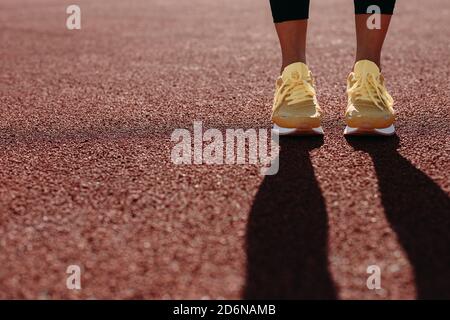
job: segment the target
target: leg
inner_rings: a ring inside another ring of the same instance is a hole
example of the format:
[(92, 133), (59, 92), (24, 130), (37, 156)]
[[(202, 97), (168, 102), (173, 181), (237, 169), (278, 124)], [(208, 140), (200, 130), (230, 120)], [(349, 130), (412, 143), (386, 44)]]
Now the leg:
[(354, 0), (355, 5), (357, 44), (356, 61), (353, 70), (347, 80), (348, 105), (345, 113), (346, 127), (344, 134), (348, 135), (359, 134), (393, 135), (395, 131), (394, 123), (395, 119), (394, 100), (387, 90), (384, 79), (380, 71), (381, 52), (395, 4), (395, 0)]
[[(380, 67), (381, 61), (381, 51), (389, 26), (395, 4), (395, 0), (354, 0), (355, 8), (355, 18), (357, 42), (356, 61), (365, 60), (369, 60), (375, 63)], [(369, 7), (374, 5), (379, 7), (381, 15), (380, 18), (380, 28), (369, 29), (367, 25), (367, 21), (372, 14)]]
[(309, 14), (309, 0), (270, 0), (271, 9), (282, 52), (282, 70), (291, 63), (300, 62), (306, 63), (306, 47), (307, 21)]
[(281, 75), (277, 80), (273, 107), (272, 110), (272, 120), (274, 124), (274, 131), (280, 135), (298, 135), (323, 134), (321, 123), (322, 111), (317, 101), (312, 75), (306, 63), (306, 44), (307, 22), (309, 14), (309, 8), (310, 0), (270, 0), (271, 9), (282, 52), (282, 62)]

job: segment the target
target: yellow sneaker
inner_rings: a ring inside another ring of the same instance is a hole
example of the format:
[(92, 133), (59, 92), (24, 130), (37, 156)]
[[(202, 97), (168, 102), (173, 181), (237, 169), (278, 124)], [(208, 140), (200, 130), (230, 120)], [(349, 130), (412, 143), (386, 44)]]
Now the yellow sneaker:
[(321, 125), (321, 118), (322, 112), (317, 100), (312, 75), (305, 63), (298, 62), (289, 65), (283, 70), (282, 75), (276, 80), (276, 88), (272, 112), (272, 120), (274, 124), (274, 132), (280, 135), (324, 134)]
[(371, 61), (367, 60), (361, 60), (356, 63), (353, 71), (349, 76), (347, 82), (348, 105), (345, 114), (345, 119), (347, 126), (344, 131), (345, 135), (360, 134), (369, 134), (392, 135), (395, 133), (394, 123), (395, 115), (393, 107), (394, 101), (384, 85), (384, 79), (377, 65)]

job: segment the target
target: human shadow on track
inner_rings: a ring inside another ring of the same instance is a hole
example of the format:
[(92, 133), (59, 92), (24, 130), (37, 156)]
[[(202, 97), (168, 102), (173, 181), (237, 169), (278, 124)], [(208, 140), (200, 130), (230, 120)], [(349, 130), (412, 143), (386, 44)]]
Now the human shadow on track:
[(317, 137), (296, 138), (292, 137), (282, 137), (280, 141), (280, 168), (277, 174), (265, 177), (258, 191), (251, 209), (247, 229), (247, 277), (243, 295), (244, 299), (336, 299), (336, 291), (328, 269), (328, 219), (323, 197), (314, 174), (309, 152), (323, 144), (323, 138)]
[(417, 299), (450, 299), (450, 200), (447, 194), (425, 174), (414, 166), (397, 152), (399, 141), (397, 136), (389, 138), (365, 137), (352, 137), (346, 139), (354, 149), (366, 152), (371, 156), (377, 175), (382, 204), (386, 215), (401, 244), (406, 252), (414, 271), (417, 290)]

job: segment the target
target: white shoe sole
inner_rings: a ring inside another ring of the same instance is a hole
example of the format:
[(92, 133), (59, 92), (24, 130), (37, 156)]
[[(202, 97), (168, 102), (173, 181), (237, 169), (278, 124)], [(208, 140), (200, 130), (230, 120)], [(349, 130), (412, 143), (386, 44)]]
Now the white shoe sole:
[(324, 134), (323, 130), (321, 126), (316, 128), (287, 128), (281, 127), (275, 124), (274, 124), (272, 129), (272, 133), (281, 136), (294, 136), (315, 135), (322, 135)]
[(395, 129), (394, 125), (392, 125), (386, 128), (354, 128), (347, 126), (344, 130), (344, 135), (376, 135), (387, 136), (391, 136), (395, 134)]

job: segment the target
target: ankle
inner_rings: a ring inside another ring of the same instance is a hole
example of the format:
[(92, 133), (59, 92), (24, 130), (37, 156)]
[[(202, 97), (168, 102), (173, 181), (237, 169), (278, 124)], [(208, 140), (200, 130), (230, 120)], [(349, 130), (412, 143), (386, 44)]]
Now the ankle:
[(281, 71), (280, 73), (284, 72), (283, 71), (288, 65), (299, 62), (306, 64), (306, 57), (304, 56), (300, 56), (302, 57), (288, 58), (283, 58), (281, 67)]
[(381, 71), (381, 60), (379, 56), (365, 55), (357, 55), (355, 59), (355, 63), (362, 60), (368, 60), (374, 62), (380, 69)]

